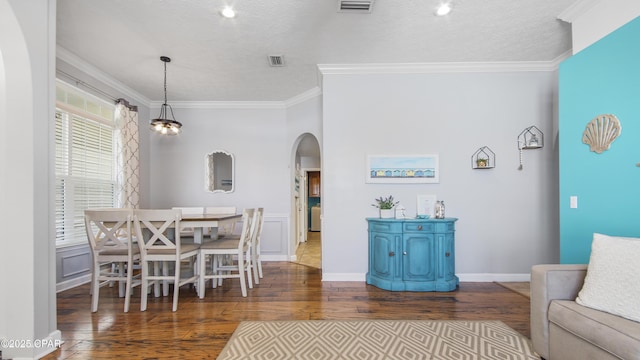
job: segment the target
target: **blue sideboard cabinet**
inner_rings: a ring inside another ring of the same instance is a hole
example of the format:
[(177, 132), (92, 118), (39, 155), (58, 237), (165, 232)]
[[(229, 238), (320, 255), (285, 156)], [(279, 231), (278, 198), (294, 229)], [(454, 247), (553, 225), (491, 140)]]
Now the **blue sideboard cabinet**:
[(368, 272), (366, 276), (367, 283), (386, 290), (397, 291), (451, 291), (456, 289), (459, 283), (459, 279), (455, 274), (455, 223), (458, 218), (432, 219), (392, 219), (368, 218), (369, 248)]

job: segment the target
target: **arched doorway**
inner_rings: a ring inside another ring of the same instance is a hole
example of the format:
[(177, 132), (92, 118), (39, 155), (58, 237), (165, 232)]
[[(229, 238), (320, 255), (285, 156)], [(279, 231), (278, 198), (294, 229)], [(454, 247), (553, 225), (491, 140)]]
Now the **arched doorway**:
[(322, 239), (321, 210), (321, 202), (322, 196), (320, 147), (316, 137), (308, 132), (299, 136), (293, 146), (294, 158), (293, 170), (295, 169), (294, 177), (295, 185), (293, 193), (293, 214), (292, 219), (294, 250), (293, 262), (312, 267), (321, 268), (321, 243)]

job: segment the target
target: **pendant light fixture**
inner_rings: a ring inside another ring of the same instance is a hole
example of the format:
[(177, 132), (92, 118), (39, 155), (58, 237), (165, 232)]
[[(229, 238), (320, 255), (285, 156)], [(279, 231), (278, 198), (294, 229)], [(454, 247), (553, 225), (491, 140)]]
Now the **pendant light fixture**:
[[(164, 62), (164, 102), (161, 106), (160, 114), (158, 118), (152, 120), (150, 124), (151, 129), (160, 133), (164, 135), (175, 135), (180, 133), (182, 125), (180, 122), (176, 121), (174, 116), (173, 111), (171, 106), (167, 104), (167, 98), (166, 71), (167, 63), (171, 61), (170, 57), (165, 56), (161, 56), (160, 60)], [(169, 120), (169, 114), (171, 117)]]

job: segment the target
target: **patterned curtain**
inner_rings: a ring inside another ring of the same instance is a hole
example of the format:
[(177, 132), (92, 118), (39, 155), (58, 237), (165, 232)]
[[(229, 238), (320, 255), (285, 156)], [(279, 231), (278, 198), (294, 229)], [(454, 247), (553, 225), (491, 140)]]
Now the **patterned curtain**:
[(122, 99), (118, 99), (115, 112), (117, 132), (118, 168), (118, 182), (120, 185), (118, 197), (119, 207), (132, 208), (139, 208), (139, 145), (138, 114), (136, 106), (130, 106), (126, 100)]

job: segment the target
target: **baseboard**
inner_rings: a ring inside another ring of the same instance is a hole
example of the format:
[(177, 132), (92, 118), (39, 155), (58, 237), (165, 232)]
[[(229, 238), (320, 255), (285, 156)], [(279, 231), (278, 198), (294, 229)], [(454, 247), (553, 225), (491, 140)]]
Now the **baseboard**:
[[(456, 274), (459, 278), (461, 282), (523, 282), (530, 281), (530, 274), (514, 274), (492, 273), (479, 273), (477, 274)], [(328, 273), (323, 271), (322, 277), (322, 281), (366, 281), (366, 274), (362, 273)]]
[(290, 257), (286, 255), (268, 255), (262, 254), (261, 253), (260, 258), (263, 262), (271, 262), (286, 261), (284, 262), (296, 261), (296, 255), (293, 255)]
[(62, 282), (56, 284), (56, 292), (61, 292), (82, 285), (91, 281), (91, 274), (87, 274), (82, 276), (75, 278)]
[(35, 359), (39, 359), (56, 350), (61, 347), (63, 343), (61, 334), (61, 330), (55, 330), (49, 334), (46, 338), (41, 339), (40, 343), (42, 346), (38, 350), (40, 351), (36, 355)]
[(322, 281), (329, 281), (342, 282), (355, 281), (362, 282), (366, 281), (366, 273), (330, 273), (322, 272)]
[(473, 273), (471, 274), (456, 274), (459, 278), (461, 282), (526, 282), (530, 281), (530, 273), (519, 274), (497, 273)]

